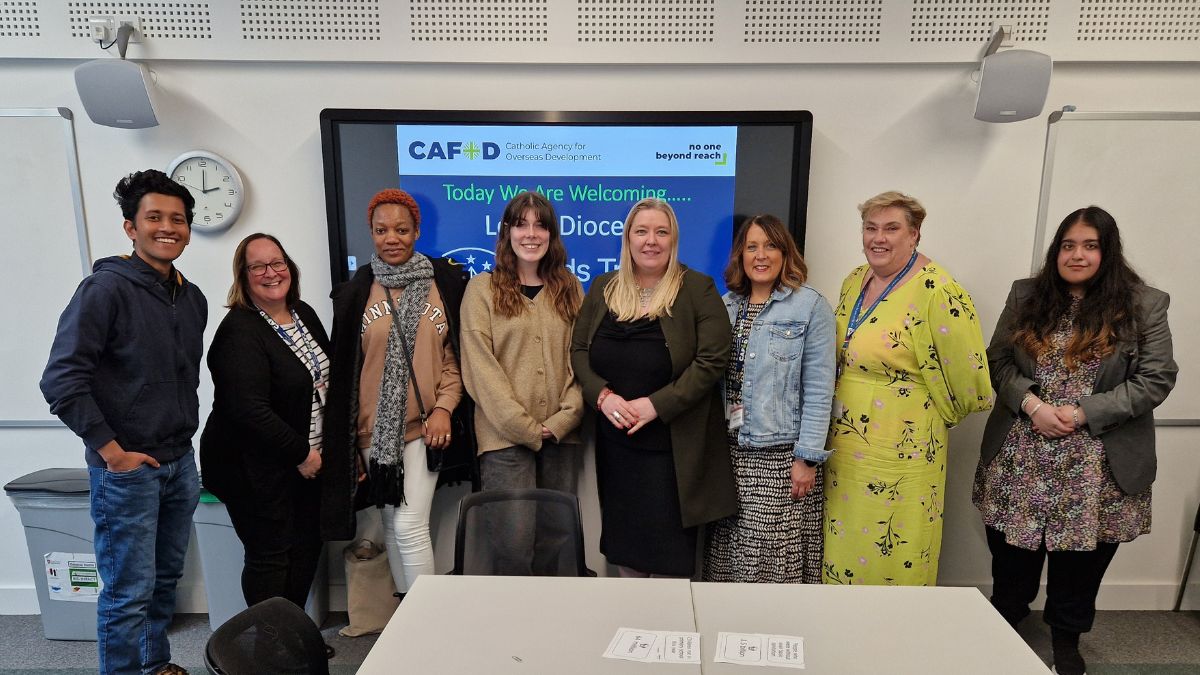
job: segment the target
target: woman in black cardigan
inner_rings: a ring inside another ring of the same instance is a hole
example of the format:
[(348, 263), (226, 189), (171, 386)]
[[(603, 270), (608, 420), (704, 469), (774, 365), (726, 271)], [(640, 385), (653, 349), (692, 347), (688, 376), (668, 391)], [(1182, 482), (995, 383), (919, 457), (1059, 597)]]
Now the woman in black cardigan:
[(226, 505), (236, 532), (246, 548), (241, 587), (248, 606), (278, 595), (304, 608), (322, 548), (319, 526), (322, 421), (328, 381), (330, 342), (314, 310), (299, 299), (299, 270), (274, 236), (259, 233), (248, 236), (237, 246), (233, 264), (235, 280), (228, 294), (229, 311), (218, 328), (207, 357), (214, 384), (214, 405), (200, 442), (204, 485)]

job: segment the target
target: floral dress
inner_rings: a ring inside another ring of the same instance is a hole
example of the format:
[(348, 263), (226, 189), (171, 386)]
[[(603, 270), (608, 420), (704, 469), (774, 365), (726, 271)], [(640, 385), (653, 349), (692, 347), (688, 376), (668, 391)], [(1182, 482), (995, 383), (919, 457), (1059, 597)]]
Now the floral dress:
[(845, 346), (848, 318), (870, 267), (859, 266), (844, 281), (835, 311), (838, 333), (838, 376), (828, 448), (833, 452), (826, 464), (825, 553), (823, 563), (825, 583), (844, 584), (936, 585), (945, 495), (947, 431), (971, 413), (990, 409), (994, 399), (979, 321), (970, 295), (937, 264), (930, 262), (881, 301)]
[[(1029, 417), (1023, 414), (1011, 428), (997, 456), (987, 465), (978, 467), (973, 492), (973, 501), (980, 510), (985, 524), (1004, 533), (1008, 544), (1030, 550), (1038, 550), (1044, 542), (1048, 551), (1095, 551), (1098, 542), (1127, 542), (1151, 530), (1151, 489), (1129, 496), (1119, 488), (1107, 464), (1102, 441), (1082, 429), (1058, 439), (1047, 439), (1034, 431)], [(1102, 360), (1099, 356), (1079, 364), (1075, 371), (1066, 368), (1065, 357), (1080, 302), (1077, 298), (1059, 322), (1048, 347), (1037, 357), (1034, 378), (1040, 386), (1040, 396), (1049, 406), (1073, 403), (1091, 394)]]

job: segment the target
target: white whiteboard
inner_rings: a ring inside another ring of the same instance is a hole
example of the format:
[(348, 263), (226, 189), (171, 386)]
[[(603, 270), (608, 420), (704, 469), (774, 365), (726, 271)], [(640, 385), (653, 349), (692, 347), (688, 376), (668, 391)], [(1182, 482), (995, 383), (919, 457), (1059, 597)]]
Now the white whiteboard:
[(1174, 343), (1174, 356), (1180, 368), (1177, 386), (1155, 413), (1159, 425), (1200, 425), (1200, 300), (1194, 280), (1200, 259), (1200, 129), (1200, 113), (1056, 112), (1050, 116), (1032, 269), (1040, 269), (1047, 248), (1061, 219), (1076, 209), (1095, 204), (1112, 213), (1119, 227), (1127, 260), (1149, 284), (1171, 294), (1169, 317)]
[(0, 187), (3, 192), (3, 242), (0, 246), (0, 351), (0, 372), (4, 373), (0, 393), (0, 426), (60, 426), (50, 413), (38, 386), (57, 324), (57, 319), (83, 276), (90, 272), (91, 262), (83, 212), (72, 113), (66, 108), (42, 109), (0, 109)]

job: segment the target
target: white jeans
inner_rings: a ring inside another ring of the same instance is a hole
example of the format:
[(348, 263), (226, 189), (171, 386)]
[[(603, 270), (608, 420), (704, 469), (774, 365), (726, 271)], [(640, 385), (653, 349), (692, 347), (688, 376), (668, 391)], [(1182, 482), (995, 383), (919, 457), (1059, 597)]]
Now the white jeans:
[(407, 593), (419, 575), (435, 573), (434, 557), (430, 529), (430, 518), (432, 501), (439, 474), (428, 471), (424, 440), (419, 438), (405, 444), (403, 452), (404, 486), (404, 503), (399, 506), (386, 506), (382, 508), (381, 518), (384, 531), (384, 541), (388, 554), (388, 561), (397, 590), (402, 593)]

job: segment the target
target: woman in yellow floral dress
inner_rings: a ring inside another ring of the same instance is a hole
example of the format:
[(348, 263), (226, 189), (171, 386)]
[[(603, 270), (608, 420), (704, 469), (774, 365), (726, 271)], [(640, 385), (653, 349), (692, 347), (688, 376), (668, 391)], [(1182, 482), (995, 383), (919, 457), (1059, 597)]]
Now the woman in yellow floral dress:
[(843, 282), (835, 314), (837, 322), (838, 374), (828, 446), (832, 453), (827, 463), (824, 573), (826, 584), (936, 585), (945, 493), (947, 431), (971, 413), (991, 408), (993, 396), (979, 321), (970, 296), (945, 270), (917, 251), (925, 209), (915, 199), (897, 192), (884, 192), (861, 205), (863, 246), (867, 264), (855, 269)]

